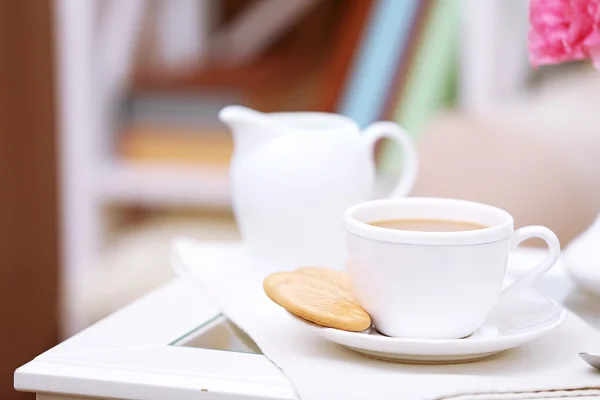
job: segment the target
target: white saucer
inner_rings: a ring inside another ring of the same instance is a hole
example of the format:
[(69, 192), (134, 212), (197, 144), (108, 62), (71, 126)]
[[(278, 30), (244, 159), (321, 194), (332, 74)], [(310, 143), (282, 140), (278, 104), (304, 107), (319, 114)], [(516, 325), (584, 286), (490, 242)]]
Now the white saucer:
[(441, 364), (472, 361), (487, 357), (502, 351), (513, 348), (546, 334), (563, 323), (568, 311), (532, 290), (528, 290), (516, 298), (496, 306), (481, 327), (467, 338), (445, 340), (393, 338), (381, 335), (374, 329), (357, 333), (322, 327), (311, 323), (298, 317), (293, 317), (311, 331), (325, 339), (344, 346), (368, 356), (397, 362)]

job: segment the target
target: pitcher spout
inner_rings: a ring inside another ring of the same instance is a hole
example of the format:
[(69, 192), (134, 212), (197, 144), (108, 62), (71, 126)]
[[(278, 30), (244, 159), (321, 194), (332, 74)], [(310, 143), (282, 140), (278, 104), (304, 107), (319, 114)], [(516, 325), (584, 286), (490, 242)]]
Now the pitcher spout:
[(282, 133), (282, 128), (266, 114), (249, 108), (237, 105), (231, 105), (223, 108), (219, 113), (219, 119), (231, 129), (234, 142), (234, 149), (237, 155), (242, 155), (247, 154), (278, 136)]
[(245, 107), (237, 105), (231, 105), (227, 106), (220, 110), (219, 115), (219, 119), (224, 123), (230, 126), (234, 126), (235, 124), (242, 123), (261, 124), (266, 117), (264, 113)]

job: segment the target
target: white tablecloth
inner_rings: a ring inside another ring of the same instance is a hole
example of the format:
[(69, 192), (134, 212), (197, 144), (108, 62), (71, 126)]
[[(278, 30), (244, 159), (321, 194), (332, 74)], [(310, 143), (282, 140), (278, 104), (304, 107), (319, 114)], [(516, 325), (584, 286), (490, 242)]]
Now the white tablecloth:
[[(225, 315), (245, 331), (257, 344), (268, 358), (284, 371), (302, 400), (357, 399), (461, 399), (525, 399), (600, 396), (600, 374), (585, 364), (577, 355), (582, 350), (600, 349), (600, 333), (586, 324), (578, 316), (570, 315), (564, 325), (548, 335), (533, 341), (517, 349), (504, 352), (489, 359), (467, 364), (427, 366), (399, 364), (371, 359), (315, 336), (303, 329), (283, 310), (271, 302), (263, 293), (261, 279), (253, 275), (239, 247), (233, 245), (213, 244), (200, 244), (190, 241), (180, 241), (175, 244), (176, 256), (173, 262), (186, 264), (193, 273), (187, 277), (199, 288), (199, 295), (208, 296)], [(516, 275), (538, 257), (540, 253), (524, 254), (512, 257), (511, 270)], [(557, 285), (562, 272), (557, 268)]]

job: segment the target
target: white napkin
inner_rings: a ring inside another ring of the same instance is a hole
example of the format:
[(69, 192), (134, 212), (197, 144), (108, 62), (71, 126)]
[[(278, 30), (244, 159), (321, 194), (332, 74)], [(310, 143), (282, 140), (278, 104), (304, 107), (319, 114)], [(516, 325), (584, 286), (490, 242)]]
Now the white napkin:
[(283, 371), (295, 388), (302, 400), (359, 399), (415, 399), (432, 400), (531, 399), (600, 396), (600, 374), (580, 360), (578, 352), (600, 345), (600, 334), (574, 315), (569, 315), (565, 324), (548, 335), (533, 341), (517, 349), (506, 351), (489, 359), (471, 363), (451, 365), (407, 365), (371, 359), (320, 338), (304, 329), (282, 309), (270, 301), (263, 291), (261, 278), (253, 275), (242, 250), (237, 245), (208, 244), (180, 238), (174, 244), (171, 262), (177, 270), (200, 287), (202, 295), (208, 296), (223, 313), (253, 339), (267, 357)]

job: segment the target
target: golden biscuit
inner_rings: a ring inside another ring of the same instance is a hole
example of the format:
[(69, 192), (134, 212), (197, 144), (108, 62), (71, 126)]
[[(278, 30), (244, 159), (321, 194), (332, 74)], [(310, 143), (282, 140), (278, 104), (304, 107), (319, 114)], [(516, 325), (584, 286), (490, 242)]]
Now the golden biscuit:
[(320, 279), (338, 287), (346, 291), (350, 294), (352, 293), (352, 286), (350, 278), (347, 273), (327, 268), (317, 267), (304, 267), (294, 271), (296, 272), (305, 275), (314, 277)]
[(269, 298), (292, 314), (319, 325), (349, 331), (361, 331), (371, 327), (371, 320), (369, 314), (356, 303), (350, 299), (347, 291), (340, 288), (321, 279), (308, 275), (296, 272), (280, 272), (269, 275), (265, 279), (263, 285), (265, 292)]

